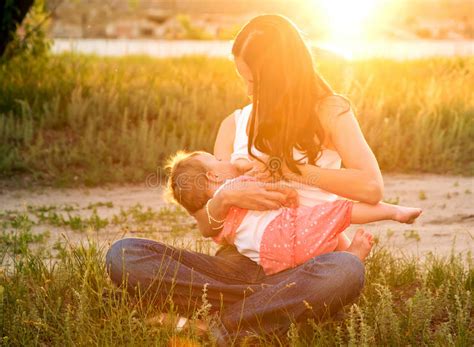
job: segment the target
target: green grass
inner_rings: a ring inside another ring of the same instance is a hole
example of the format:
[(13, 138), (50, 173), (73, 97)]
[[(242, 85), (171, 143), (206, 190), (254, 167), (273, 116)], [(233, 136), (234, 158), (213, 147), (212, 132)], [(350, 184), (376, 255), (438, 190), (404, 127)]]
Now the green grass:
[[(133, 182), (158, 179), (164, 158), (180, 149), (198, 149), (211, 150), (219, 122), (234, 110), (248, 103), (242, 82), (237, 75), (232, 61), (221, 58), (191, 57), (167, 59), (156, 59), (144, 57), (102, 58), (89, 56), (63, 55), (40, 59), (15, 59), (0, 66), (0, 178), (27, 175), (37, 181), (69, 186), (77, 184), (95, 185), (107, 182)], [(474, 58), (451, 58), (401, 62), (380, 60), (345, 63), (323, 60), (318, 63), (318, 68), (338, 92), (348, 95), (351, 99), (364, 132), (384, 171), (450, 173), (472, 175), (474, 167), (474, 101), (470, 82), (474, 77)]]
[(36, 235), (31, 234), (32, 229), (41, 226), (60, 228), (65, 231), (81, 232), (92, 231), (98, 232), (110, 226), (131, 230), (138, 233), (152, 233), (158, 228), (166, 232), (172, 232), (173, 236), (183, 235), (193, 231), (196, 225), (195, 221), (180, 207), (175, 205), (166, 205), (157, 210), (150, 207), (146, 208), (138, 203), (127, 208), (123, 208), (106, 218), (97, 208), (112, 208), (112, 202), (100, 202), (94, 204), (90, 204), (83, 208), (72, 205), (41, 205), (37, 206), (27, 205), (25, 210), (8, 210), (0, 212), (0, 226), (2, 230), (0, 236), (4, 243), (0, 244), (0, 248), (7, 246), (12, 242), (9, 241), (19, 229), (24, 235), (25, 240), (32, 243), (43, 240)]
[[(170, 326), (150, 326), (145, 321), (163, 311), (160, 305), (148, 305), (139, 297), (133, 297), (117, 289), (107, 278), (104, 261), (105, 243), (101, 245), (91, 241), (74, 245), (64, 241), (55, 243), (54, 250), (32, 246), (45, 240), (32, 237), (32, 221), (21, 215), (12, 218), (13, 212), (2, 217), (9, 224), (3, 224), (3, 234), (23, 236), (9, 238), (8, 245), (0, 248), (0, 258), (5, 266), (0, 274), (0, 344), (6, 346), (46, 345), (50, 346), (129, 345), (147, 345), (165, 346), (176, 337), (184, 337), (197, 343), (209, 344), (209, 336), (201, 337), (192, 332), (177, 332)], [(366, 263), (366, 283), (363, 293), (353, 305), (345, 307), (343, 319), (320, 322), (310, 321), (292, 325), (286, 337), (261, 339), (260, 345), (321, 346), (365, 346), (370, 345), (411, 346), (472, 346), (474, 342), (473, 328), (474, 270), (471, 253), (461, 257), (455, 254), (444, 258), (429, 255), (423, 262), (413, 257), (397, 258), (381, 247), (377, 246)], [(127, 218), (119, 226), (125, 226), (130, 218), (142, 222), (158, 217), (178, 224), (183, 216), (173, 209), (165, 208), (156, 212), (134, 206), (127, 214)], [(189, 249), (209, 253), (209, 241), (198, 240), (194, 243), (183, 245), (175, 234), (175, 243)], [(196, 309), (193, 315), (206, 317), (209, 308), (205, 305)], [(44, 210), (62, 210), (56, 207), (30, 207), (28, 212)]]
[[(146, 320), (164, 310), (160, 305), (149, 306), (139, 297), (132, 297), (114, 287), (105, 273), (104, 255), (109, 241), (72, 243), (68, 239), (75, 233), (90, 231), (107, 234), (111, 230), (130, 230), (153, 237), (157, 236), (176, 246), (211, 254), (213, 249), (209, 240), (188, 238), (197, 228), (183, 210), (169, 204), (158, 209), (146, 208), (139, 204), (124, 208), (116, 208), (110, 200), (80, 206), (76, 204), (58, 205), (27, 205), (21, 210), (9, 210), (0, 212), (0, 259), (2, 263), (0, 274), (0, 342), (6, 346), (41, 345), (154, 345), (163, 346), (176, 337), (184, 337), (198, 343), (208, 344), (209, 337), (202, 337), (192, 332), (176, 332), (171, 326), (148, 326)], [(260, 345), (287, 344), (292, 346), (389, 345), (470, 346), (473, 341), (473, 307), (474, 268), (471, 254), (445, 257), (428, 256), (424, 261), (411, 257), (397, 258), (378, 245), (366, 263), (366, 285), (362, 295), (352, 306), (346, 306), (343, 319), (321, 322), (309, 321), (293, 325), (285, 338), (261, 338)], [(52, 238), (58, 234), (45, 231), (45, 227), (58, 227), (66, 236), (58, 240)], [(202, 305), (192, 315), (207, 318), (208, 306)], [(415, 230), (407, 230), (404, 235), (407, 239), (420, 237)], [(99, 227), (94, 221), (94, 217), (103, 222)]]

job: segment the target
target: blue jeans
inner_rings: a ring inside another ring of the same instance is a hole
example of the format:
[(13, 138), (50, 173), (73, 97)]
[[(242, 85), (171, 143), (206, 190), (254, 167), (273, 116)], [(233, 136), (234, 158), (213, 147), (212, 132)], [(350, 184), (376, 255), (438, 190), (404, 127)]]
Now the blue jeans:
[(107, 252), (106, 263), (112, 281), (120, 286), (125, 284), (129, 291), (136, 292), (138, 288), (143, 295), (161, 303), (169, 302), (171, 297), (174, 306), (187, 315), (202, 304), (203, 288), (207, 288), (207, 300), (212, 306), (213, 311), (219, 312), (210, 329), (219, 345), (229, 345), (250, 334), (259, 334), (266, 333), (280, 335), (285, 333), (292, 322), (300, 322), (310, 318), (320, 319), (336, 312), (342, 307), (357, 298), (364, 285), (364, 265), (355, 255), (345, 252), (334, 252), (318, 256), (297, 267), (267, 277), (260, 266), (241, 254), (232, 246), (223, 247), (213, 256), (176, 248), (151, 240), (136, 238), (127, 238), (115, 242)]

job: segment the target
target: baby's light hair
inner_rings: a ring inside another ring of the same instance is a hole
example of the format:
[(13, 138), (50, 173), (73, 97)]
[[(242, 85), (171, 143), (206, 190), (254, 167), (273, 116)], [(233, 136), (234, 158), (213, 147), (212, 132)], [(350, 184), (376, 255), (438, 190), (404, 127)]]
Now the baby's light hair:
[(210, 170), (202, 161), (197, 158), (198, 155), (204, 154), (207, 152), (199, 151), (190, 152), (182, 151), (178, 151), (175, 155), (171, 156), (167, 161), (165, 168), (168, 172), (168, 176), (167, 187), (165, 193), (165, 197), (168, 201), (172, 201), (180, 204), (191, 214), (204, 207), (209, 198), (207, 188), (207, 178), (206, 173)]

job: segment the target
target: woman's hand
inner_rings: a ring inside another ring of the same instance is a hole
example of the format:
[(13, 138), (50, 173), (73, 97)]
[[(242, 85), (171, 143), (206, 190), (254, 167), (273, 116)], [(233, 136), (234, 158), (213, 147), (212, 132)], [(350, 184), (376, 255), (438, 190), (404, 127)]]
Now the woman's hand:
[[(226, 185), (212, 198), (212, 203), (209, 207), (210, 214), (215, 218), (219, 220), (224, 219), (232, 206), (250, 210), (257, 210), (261, 211), (278, 209), (282, 207), (298, 207), (298, 193), (293, 189), (286, 186), (281, 183), (269, 183), (254, 181), (242, 181), (240, 182), (233, 182)], [(216, 236), (219, 232), (218, 225), (213, 224), (209, 224), (207, 213), (204, 208), (193, 214), (197, 222), (199, 229), (204, 237)]]

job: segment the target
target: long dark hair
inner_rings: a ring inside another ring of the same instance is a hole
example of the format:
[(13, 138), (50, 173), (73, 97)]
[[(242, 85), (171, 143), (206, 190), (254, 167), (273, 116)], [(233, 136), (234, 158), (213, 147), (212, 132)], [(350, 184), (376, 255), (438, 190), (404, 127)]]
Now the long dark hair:
[(249, 21), (236, 36), (232, 49), (233, 55), (242, 59), (250, 69), (253, 76), (253, 106), (250, 121), (248, 149), (249, 155), (258, 159), (252, 152), (252, 147), (266, 154), (283, 160), (293, 172), (299, 173), (293, 155), (293, 148), (302, 152), (311, 164), (315, 164), (321, 153), (325, 137), (324, 131), (317, 113), (318, 102), (334, 93), (331, 87), (315, 70), (311, 52), (305, 43), (299, 30), (288, 18), (280, 15), (260, 15)]

